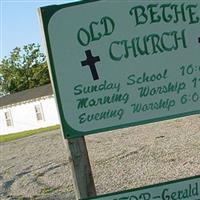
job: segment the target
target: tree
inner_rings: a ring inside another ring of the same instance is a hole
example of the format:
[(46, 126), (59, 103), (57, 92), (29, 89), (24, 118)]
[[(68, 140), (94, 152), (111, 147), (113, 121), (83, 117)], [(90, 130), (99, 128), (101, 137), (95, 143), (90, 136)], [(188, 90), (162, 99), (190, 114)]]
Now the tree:
[(34, 43), (32, 44), (25, 45), (21, 48), (17, 47), (10, 53), (10, 57), (5, 57), (0, 65), (0, 75), (1, 73), (0, 81), (1, 85), (0, 87), (1, 91), (0, 92), (7, 93), (12, 93), (21, 91), (27, 89), (40, 86), (45, 84), (50, 83), (50, 79), (49, 75), (48, 70), (46, 59), (44, 54), (40, 52), (40, 45)]

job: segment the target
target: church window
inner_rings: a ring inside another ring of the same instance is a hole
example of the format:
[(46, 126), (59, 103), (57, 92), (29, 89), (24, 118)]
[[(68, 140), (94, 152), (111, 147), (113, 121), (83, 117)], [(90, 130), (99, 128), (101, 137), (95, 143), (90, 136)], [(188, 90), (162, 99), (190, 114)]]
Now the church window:
[(35, 109), (37, 121), (41, 121), (44, 120), (44, 116), (42, 110), (42, 105), (40, 104), (36, 105), (35, 104)]
[(12, 127), (13, 126), (13, 122), (11, 113), (12, 112), (8, 111), (3, 114), (5, 114), (5, 118), (7, 127)]

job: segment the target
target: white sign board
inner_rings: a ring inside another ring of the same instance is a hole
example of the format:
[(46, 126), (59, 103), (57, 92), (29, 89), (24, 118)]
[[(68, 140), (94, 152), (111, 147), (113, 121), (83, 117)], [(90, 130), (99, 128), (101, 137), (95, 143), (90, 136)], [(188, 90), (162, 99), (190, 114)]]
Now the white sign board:
[(57, 6), (52, 6), (41, 8), (41, 16), (43, 24), (51, 69), (52, 78), (54, 85), (63, 128), (65, 133), (65, 137), (78, 137), (82, 135), (152, 122), (200, 113), (200, 4), (199, 0), (181, 1), (168, 0), (164, 1), (138, 1), (134, 0), (112, 1), (84, 1), (76, 3)]

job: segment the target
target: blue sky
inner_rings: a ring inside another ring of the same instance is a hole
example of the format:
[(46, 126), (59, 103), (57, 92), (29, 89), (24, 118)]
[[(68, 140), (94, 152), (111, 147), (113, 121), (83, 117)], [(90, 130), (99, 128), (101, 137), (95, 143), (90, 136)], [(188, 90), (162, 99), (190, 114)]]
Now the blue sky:
[(9, 56), (9, 54), (16, 46), (21, 47), (26, 44), (33, 43), (39, 43), (43, 49), (43, 44), (42, 44), (40, 28), (37, 13), (37, 8), (39, 7), (56, 4), (60, 4), (67, 3), (75, 1), (76, 0), (65, 0), (61, 1), (51, 0), (0, 0), (0, 60), (6, 56)]

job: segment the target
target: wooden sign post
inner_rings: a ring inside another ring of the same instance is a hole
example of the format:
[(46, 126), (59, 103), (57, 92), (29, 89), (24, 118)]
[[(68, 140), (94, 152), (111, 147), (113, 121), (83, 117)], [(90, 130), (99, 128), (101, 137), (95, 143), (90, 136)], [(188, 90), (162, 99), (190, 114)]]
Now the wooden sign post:
[(125, 0), (121, 1), (89, 0), (68, 4), (51, 6), (40, 8), (39, 12), (48, 54), (49, 68), (59, 111), (64, 138), (68, 140), (69, 149), (71, 153), (72, 167), (74, 169), (75, 185), (77, 189), (77, 196), (81, 198), (95, 194), (86, 147), (83, 138), (74, 140), (71, 138), (79, 138), (86, 135), (132, 126), (181, 117), (200, 113), (200, 61), (199, 57), (200, 47), (200, 34), (199, 30), (200, 24), (200, 0), (180, 1), (168, 0), (164, 2), (156, 0), (148, 1)]
[(95, 197), (96, 195), (96, 191), (92, 174), (92, 172), (90, 164), (86, 145), (84, 137), (83, 137), (78, 138), (65, 140), (68, 149), (69, 155), (69, 159), (72, 171), (73, 178), (74, 182), (74, 186), (76, 194), (77, 199), (81, 199), (91, 197)]

